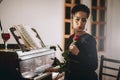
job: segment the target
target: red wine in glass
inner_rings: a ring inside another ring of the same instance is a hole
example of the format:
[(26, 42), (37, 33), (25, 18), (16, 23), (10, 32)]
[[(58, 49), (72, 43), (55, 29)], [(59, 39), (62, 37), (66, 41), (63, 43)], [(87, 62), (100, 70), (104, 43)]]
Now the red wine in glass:
[(10, 33), (1, 33), (2, 38), (5, 44), (5, 50), (7, 50), (7, 42), (10, 38)]

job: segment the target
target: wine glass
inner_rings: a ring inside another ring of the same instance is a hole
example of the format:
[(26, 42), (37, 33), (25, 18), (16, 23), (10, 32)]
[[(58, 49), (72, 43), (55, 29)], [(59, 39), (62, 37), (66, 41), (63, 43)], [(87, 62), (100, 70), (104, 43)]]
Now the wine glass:
[(1, 33), (1, 36), (4, 42), (5, 47), (5, 51), (7, 51), (7, 42), (10, 38), (10, 33), (9, 32), (3, 33), (5, 32)]

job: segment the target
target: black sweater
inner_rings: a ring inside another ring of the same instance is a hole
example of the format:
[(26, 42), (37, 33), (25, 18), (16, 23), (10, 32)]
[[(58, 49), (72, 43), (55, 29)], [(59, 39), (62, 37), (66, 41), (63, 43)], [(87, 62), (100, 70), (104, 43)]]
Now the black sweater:
[[(97, 76), (95, 72), (96, 68), (97, 70), (98, 64), (98, 60), (96, 46), (96, 42), (94, 37), (88, 34), (84, 34), (80, 36), (78, 40), (75, 44), (80, 51), (81, 52), (77, 55), (72, 54), (70, 51), (69, 56), (69, 57), (71, 60), (67, 65), (67, 70), (68, 68), (69, 72), (66, 72), (65, 75), (65, 80), (97, 80)], [(66, 49), (69, 49), (70, 44), (73, 42), (74, 33), (73, 36), (72, 34), (68, 40), (66, 47)]]

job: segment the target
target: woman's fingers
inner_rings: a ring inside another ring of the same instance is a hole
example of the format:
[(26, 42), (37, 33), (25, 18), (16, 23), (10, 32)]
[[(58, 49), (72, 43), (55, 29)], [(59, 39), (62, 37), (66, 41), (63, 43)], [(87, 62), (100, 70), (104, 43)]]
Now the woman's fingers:
[(79, 51), (80, 52), (78, 48), (74, 45), (70, 45), (69, 49), (70, 51), (71, 52), (76, 55), (78, 55)]

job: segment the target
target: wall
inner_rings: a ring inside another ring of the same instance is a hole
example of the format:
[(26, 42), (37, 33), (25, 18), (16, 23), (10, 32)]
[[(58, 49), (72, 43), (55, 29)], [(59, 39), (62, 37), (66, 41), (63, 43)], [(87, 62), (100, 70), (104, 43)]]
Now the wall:
[[(54, 45), (58, 44), (62, 45), (63, 41), (63, 29), (64, 23), (63, 25), (64, 15), (64, 0), (3, 0), (3, 1), (0, 5), (0, 18), (5, 31), (6, 32), (8, 28), (14, 25), (22, 24), (30, 26), (36, 28), (40, 35), (42, 39), (45, 43), (47, 45)], [(12, 36), (11, 39), (7, 42), (10, 43), (16, 43), (16, 42)], [(0, 39), (0, 43), (2, 43), (1, 37)]]
[(119, 37), (120, 31), (120, 14), (119, 16), (120, 12), (120, 8), (119, 10), (120, 4), (120, 0), (109, 0), (108, 4), (107, 17), (107, 22), (108, 20), (107, 25), (107, 39), (106, 37), (107, 41), (107, 45), (106, 54), (107, 56), (112, 58), (119, 59), (120, 61), (120, 35)]
[[(119, 37), (120, 33), (120, 18), (119, 13), (120, 15), (120, 8), (119, 10), (120, 4), (120, 0), (108, 0), (107, 16), (107, 27), (106, 31), (107, 29), (106, 33), (107, 31), (106, 36), (106, 40), (107, 38), (106, 43), (107, 43), (106, 47), (106, 51), (105, 55), (110, 58), (116, 59), (120, 60), (120, 35)], [(106, 65), (109, 65), (113, 67), (117, 67), (118, 69), (119, 65), (109, 63)], [(108, 73), (111, 73), (116, 75), (117, 74), (113, 71), (108, 71)], [(113, 78), (107, 78), (104, 80), (113, 80)]]

